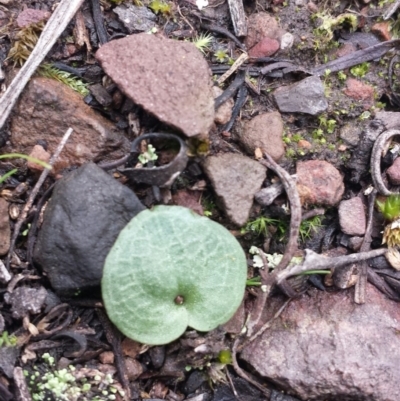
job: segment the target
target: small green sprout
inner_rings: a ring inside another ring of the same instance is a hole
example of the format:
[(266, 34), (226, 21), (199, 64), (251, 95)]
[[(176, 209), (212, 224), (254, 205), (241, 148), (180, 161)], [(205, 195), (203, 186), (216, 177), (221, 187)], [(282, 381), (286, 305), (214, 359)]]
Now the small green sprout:
[(220, 363), (225, 364), (231, 364), (232, 362), (232, 355), (230, 350), (221, 350), (218, 355), (218, 359)]
[(268, 226), (272, 225), (276, 225), (279, 221), (280, 220), (270, 218), (263, 216), (262, 216), (252, 221), (249, 221), (241, 231), (242, 235), (247, 233), (252, 232), (259, 236), (263, 235), (265, 238), (268, 234), (269, 230), (268, 231)]
[(347, 75), (342, 71), (339, 71), (337, 75), (339, 80), (343, 82), (344, 81), (347, 79)]
[(360, 78), (364, 77), (368, 72), (369, 68), (369, 64), (368, 62), (364, 62), (351, 68), (350, 71), (353, 76)]
[(399, 246), (400, 242), (400, 195), (391, 195), (383, 202), (377, 200), (376, 204), (378, 208), (383, 215), (385, 219), (388, 223), (385, 227), (383, 234), (383, 238), (382, 242), (383, 244), (387, 243), (389, 247)]
[(4, 346), (7, 347), (14, 347), (17, 343), (17, 337), (13, 335), (9, 335), (7, 331), (4, 331), (0, 337), (0, 347)]
[(392, 195), (384, 199), (386, 200), (382, 202), (378, 200), (377, 199), (376, 204), (379, 210), (383, 215), (386, 221), (393, 221), (399, 218), (400, 216), (400, 195)]
[(222, 63), (226, 62), (229, 58), (228, 54), (226, 49), (219, 49), (214, 53), (213, 57), (214, 56), (217, 62)]
[(213, 36), (210, 34), (199, 34), (201, 35), (197, 35), (193, 42), (196, 47), (204, 54), (206, 50), (210, 45), (213, 39)]
[(160, 0), (153, 0), (150, 4), (149, 6), (153, 11), (156, 14), (162, 14), (163, 16), (167, 16), (171, 15), (172, 11), (172, 7), (171, 4)]
[(156, 150), (150, 143), (147, 147), (147, 150), (143, 153), (139, 155), (138, 159), (141, 164), (144, 165), (150, 162), (154, 161), (158, 159), (158, 155), (156, 154)]
[(44, 77), (53, 79), (66, 85), (83, 96), (89, 95), (89, 91), (87, 88), (87, 84), (72, 74), (58, 69), (54, 67), (50, 64), (44, 64), (40, 66), (38, 71), (39, 75)]
[(321, 218), (320, 216), (316, 216), (312, 218), (301, 222), (299, 232), (301, 239), (303, 242), (307, 239), (311, 238), (312, 232), (316, 233), (322, 226), (321, 222)]

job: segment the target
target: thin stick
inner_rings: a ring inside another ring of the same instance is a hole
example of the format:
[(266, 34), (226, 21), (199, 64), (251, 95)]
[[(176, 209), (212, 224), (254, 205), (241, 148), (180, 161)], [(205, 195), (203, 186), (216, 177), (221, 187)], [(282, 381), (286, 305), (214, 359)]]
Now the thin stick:
[(229, 9), (235, 33), (238, 37), (247, 35), (247, 29), (246, 16), (244, 11), (243, 2), (242, 0), (228, 0)]
[(388, 189), (384, 183), (382, 178), (380, 165), (383, 151), (385, 148), (386, 144), (392, 136), (400, 135), (400, 130), (395, 129), (391, 129), (382, 133), (376, 140), (373, 147), (371, 157), (371, 175), (373, 182), (374, 186), (378, 191), (381, 195), (388, 196), (395, 194)]
[(61, 0), (58, 6), (51, 16), (39, 38), (37, 43), (30, 56), (11, 83), (4, 94), (0, 99), (0, 129), (2, 128), (20, 95), (29, 80), (53, 46), (56, 41), (80, 7), (84, 0)]
[[(29, 197), (15, 225), (13, 234), (11, 240), (10, 248), (7, 257), (6, 266), (9, 270), (10, 261), (14, 250), (16, 241), (20, 231), (22, 225), (26, 218), (41, 187), (48, 175), (51, 170), (47, 169), (44, 169), (40, 176)], [(54, 164), (58, 158), (65, 145), (73, 131), (73, 128), (68, 128), (61, 141), (55, 151), (48, 164), (53, 167)]]
[[(359, 252), (365, 252), (369, 251), (371, 247), (372, 238), (371, 234), (372, 232), (373, 220), (374, 208), (377, 192), (375, 188), (369, 196), (368, 213), (368, 218), (367, 225), (362, 244)], [(366, 303), (365, 302), (366, 286), (368, 274), (368, 266), (365, 260), (360, 262), (360, 269), (355, 287), (355, 292), (354, 297), (355, 303), (360, 304)]]
[(245, 62), (249, 59), (249, 57), (247, 53), (242, 53), (239, 57), (227, 72), (224, 73), (217, 81), (218, 85), (220, 85), (227, 79)]

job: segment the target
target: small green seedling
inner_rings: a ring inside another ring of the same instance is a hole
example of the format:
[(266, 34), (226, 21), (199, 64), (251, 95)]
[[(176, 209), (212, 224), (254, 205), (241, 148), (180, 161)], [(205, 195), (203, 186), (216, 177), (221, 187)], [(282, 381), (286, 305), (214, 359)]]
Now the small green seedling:
[(83, 96), (87, 96), (89, 94), (89, 90), (87, 88), (88, 85), (81, 80), (77, 77), (72, 74), (58, 69), (54, 67), (50, 64), (42, 64), (38, 70), (40, 76), (53, 79), (66, 85)]
[(383, 202), (377, 200), (376, 204), (378, 208), (381, 212), (387, 222), (383, 234), (383, 244), (387, 243), (389, 247), (392, 247), (400, 245), (400, 195), (391, 195)]
[(9, 335), (7, 331), (4, 331), (0, 337), (0, 347), (4, 347), (2, 346), (8, 347), (12, 347), (16, 345), (17, 343), (17, 337), (16, 337), (13, 335)]
[(210, 34), (199, 34), (201, 35), (197, 35), (193, 42), (196, 47), (204, 54), (210, 45), (213, 39), (213, 36)]
[(215, 57), (216, 61), (220, 63), (224, 63), (224, 62), (228, 61), (229, 57), (226, 49), (218, 49), (214, 54), (213, 56)]
[(266, 237), (268, 235), (269, 231), (268, 227), (272, 225), (276, 226), (280, 224), (279, 220), (263, 216), (260, 216), (260, 217), (247, 223), (243, 229), (242, 227), (241, 233), (244, 234), (253, 232), (254, 233), (258, 236), (262, 236)]
[(360, 78), (364, 77), (368, 72), (369, 70), (369, 64), (368, 62), (364, 62), (362, 63), (357, 65), (351, 68), (350, 71), (353, 76)]
[(118, 236), (105, 261), (102, 282), (102, 292), (104, 304), (109, 317), (122, 333), (132, 339), (142, 343), (157, 345), (169, 343), (182, 335), (188, 326), (198, 331), (209, 331), (226, 322), (231, 318), (239, 306), (244, 295), (247, 271), (246, 257), (240, 245), (232, 234), (221, 225), (186, 208), (177, 206), (158, 206), (151, 210), (143, 211), (133, 218)]
[(147, 150), (143, 153), (138, 156), (138, 159), (141, 164), (144, 165), (150, 162), (155, 161), (158, 159), (158, 155), (156, 153), (156, 149), (150, 144), (148, 145), (147, 146)]
[(159, 14), (159, 13), (164, 16), (168, 16), (171, 15), (172, 11), (172, 7), (171, 4), (160, 0), (153, 0), (150, 4), (149, 6), (153, 11), (155, 14)]

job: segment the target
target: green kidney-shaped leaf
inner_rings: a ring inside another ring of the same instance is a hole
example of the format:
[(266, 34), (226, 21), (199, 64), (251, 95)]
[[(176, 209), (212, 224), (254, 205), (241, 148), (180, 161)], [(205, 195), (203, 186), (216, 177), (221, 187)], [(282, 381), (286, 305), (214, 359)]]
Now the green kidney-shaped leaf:
[(188, 326), (200, 331), (209, 331), (228, 321), (239, 307), (244, 294), (247, 271), (246, 259), (242, 248), (232, 234), (222, 226), (205, 217), (201, 217), (187, 208), (176, 206), (160, 206), (144, 211), (135, 216), (121, 232), (105, 261), (102, 283), (102, 295), (108, 315), (114, 324), (127, 336), (137, 341), (148, 344), (163, 344), (171, 342), (183, 334)]

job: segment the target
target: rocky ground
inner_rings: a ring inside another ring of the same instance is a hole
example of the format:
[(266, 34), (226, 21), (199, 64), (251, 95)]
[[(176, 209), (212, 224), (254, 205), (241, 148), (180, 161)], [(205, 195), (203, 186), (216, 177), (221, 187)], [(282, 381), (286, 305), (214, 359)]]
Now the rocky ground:
[[(48, 163), (69, 126), (72, 133), (26, 217), (22, 215), (44, 166), (19, 158), (0, 160), (1, 176), (15, 169), (0, 187), (0, 400), (110, 400), (165, 399), (169, 401), (345, 400), (394, 401), (399, 400), (400, 326), (400, 279), (397, 247), (400, 206), (394, 197), (384, 216), (380, 207), (400, 183), (399, 143), (400, 125), (398, 86), (399, 13), (391, 0), (330, 1), (282, 0), (244, 3), (246, 34), (238, 36), (227, 1), (211, 0), (206, 6), (193, 0), (165, 1), (86, 0), (28, 84), (0, 133), (1, 154), (26, 154)], [(123, 227), (141, 211), (159, 204), (184, 206), (223, 225), (238, 239), (247, 257), (248, 278), (244, 300), (230, 322), (206, 333), (188, 329), (178, 340), (166, 345), (150, 346), (125, 338), (109, 321), (103, 307), (100, 289), (104, 260)], [(28, 56), (58, 3), (52, 0), (0, 0), (0, 76), (2, 97)], [(289, 254), (293, 273), (282, 276), (276, 256)], [(313, 274), (301, 275), (295, 266), (306, 266)], [(269, 277), (262, 265), (279, 267)]]

